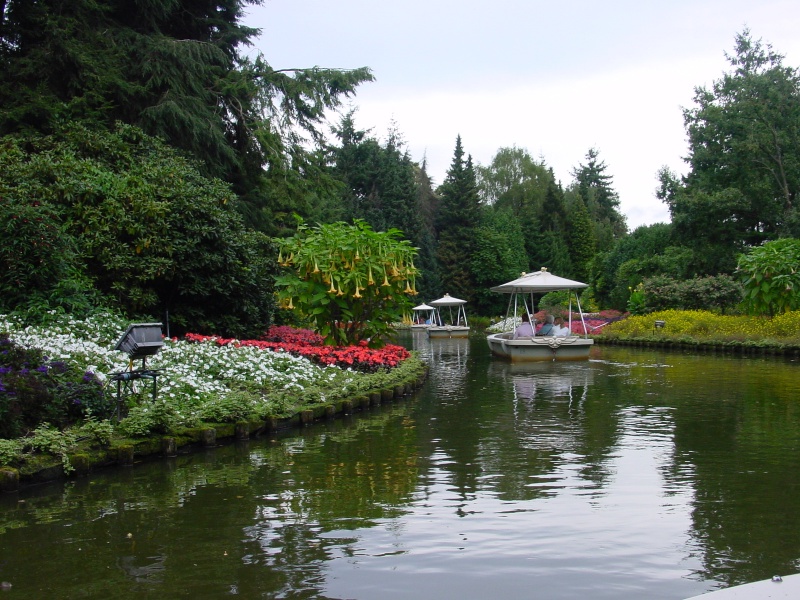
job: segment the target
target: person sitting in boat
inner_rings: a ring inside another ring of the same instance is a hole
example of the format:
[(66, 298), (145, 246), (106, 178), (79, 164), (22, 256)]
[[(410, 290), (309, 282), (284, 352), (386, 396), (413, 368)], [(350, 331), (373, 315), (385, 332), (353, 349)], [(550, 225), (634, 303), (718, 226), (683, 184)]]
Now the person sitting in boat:
[(564, 321), (562, 317), (558, 317), (554, 318), (553, 331), (551, 335), (558, 337), (567, 337), (570, 333), (570, 329), (564, 325)]
[(521, 324), (515, 329), (514, 338), (529, 337), (534, 336), (534, 329), (530, 322), (529, 314), (525, 313), (521, 316), (522, 320)]
[(545, 322), (538, 331), (538, 335), (543, 336), (554, 336), (554, 315), (546, 315)]

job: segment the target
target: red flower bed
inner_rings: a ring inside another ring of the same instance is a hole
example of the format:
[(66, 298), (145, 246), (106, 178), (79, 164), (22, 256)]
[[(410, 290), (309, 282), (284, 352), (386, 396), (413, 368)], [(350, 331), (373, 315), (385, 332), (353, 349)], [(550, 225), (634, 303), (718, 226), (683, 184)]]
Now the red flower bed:
[(322, 346), (324, 341), (322, 336), (308, 329), (299, 329), (289, 326), (271, 326), (267, 332), (262, 336), (261, 340), (272, 342), (280, 342), (314, 346)]
[[(599, 313), (584, 313), (584, 320), (587, 332), (590, 335), (600, 334), (605, 325), (623, 318), (627, 315), (615, 310), (606, 310)], [(571, 333), (578, 335), (584, 335), (584, 328), (579, 314), (573, 313), (572, 320)], [(545, 311), (539, 311), (534, 316), (538, 323), (543, 323), (547, 314)], [(564, 326), (567, 326), (568, 318), (568, 313), (565, 313), (561, 316), (564, 320)]]
[(262, 340), (240, 340), (186, 333), (185, 340), (195, 342), (212, 342), (222, 346), (232, 344), (238, 347), (249, 346), (280, 352), (284, 352), (306, 358), (317, 364), (335, 366), (366, 372), (375, 372), (381, 369), (389, 369), (397, 366), (410, 355), (407, 349), (396, 345), (387, 345), (380, 349), (370, 349), (364, 341), (357, 346), (334, 347), (322, 345), (322, 338), (309, 330), (300, 330), (289, 327), (271, 327)]

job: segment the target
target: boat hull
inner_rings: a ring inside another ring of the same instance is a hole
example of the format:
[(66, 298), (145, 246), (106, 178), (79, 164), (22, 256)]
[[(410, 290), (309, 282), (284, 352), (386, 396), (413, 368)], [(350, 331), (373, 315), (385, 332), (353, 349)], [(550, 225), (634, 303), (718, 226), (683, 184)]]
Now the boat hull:
[(797, 598), (800, 593), (800, 573), (784, 577), (774, 577), (770, 580), (766, 580), (752, 583), (744, 584), (691, 597), (686, 600), (760, 600)]
[(468, 326), (429, 326), (427, 330), (429, 338), (436, 339), (459, 338), (468, 338), (470, 329)]
[(571, 361), (588, 360), (591, 347), (593, 346), (594, 340), (575, 336), (563, 337), (552, 337), (548, 336), (514, 339), (510, 333), (491, 334), (487, 338), (490, 349), (493, 354), (507, 359), (513, 362), (560, 361)]

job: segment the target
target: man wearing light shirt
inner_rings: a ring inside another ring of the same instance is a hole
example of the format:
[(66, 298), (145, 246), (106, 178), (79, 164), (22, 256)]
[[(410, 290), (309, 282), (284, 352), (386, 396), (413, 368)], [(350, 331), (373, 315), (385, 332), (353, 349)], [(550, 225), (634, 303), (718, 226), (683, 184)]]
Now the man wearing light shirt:
[(570, 333), (570, 329), (564, 325), (563, 319), (560, 317), (556, 317), (554, 321), (553, 329), (551, 335), (559, 337), (567, 337)]

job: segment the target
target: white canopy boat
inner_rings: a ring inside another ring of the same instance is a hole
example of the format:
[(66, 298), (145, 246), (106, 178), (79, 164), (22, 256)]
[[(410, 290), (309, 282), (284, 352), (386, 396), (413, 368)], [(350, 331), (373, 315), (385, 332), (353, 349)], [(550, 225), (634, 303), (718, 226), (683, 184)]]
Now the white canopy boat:
[(436, 310), (435, 308), (424, 303), (412, 308), (414, 312), (414, 316), (411, 328), (413, 330), (421, 330), (429, 328), (434, 322), (434, 317)]
[(447, 293), (441, 298), (430, 302), (434, 309), (432, 325), (426, 329), (430, 338), (463, 338), (468, 337), (470, 329), (468, 325), (464, 306), (467, 301), (452, 297)]
[[(542, 268), (540, 271), (524, 275), (513, 281), (491, 288), (492, 291), (510, 294), (509, 305), (505, 322), (510, 324), (512, 330), (488, 335), (487, 340), (492, 353), (515, 362), (577, 360), (587, 360), (594, 341), (588, 337), (588, 330), (584, 321), (577, 291), (586, 288), (587, 284), (559, 277)], [(516, 335), (516, 320), (520, 312), (527, 315), (530, 322), (534, 324), (534, 295), (563, 290), (569, 290), (575, 293), (570, 295), (568, 324), (568, 334), (563, 336), (543, 335), (536, 333), (532, 336), (520, 337)], [(584, 334), (582, 337), (572, 333), (572, 306), (573, 296), (580, 316)]]

